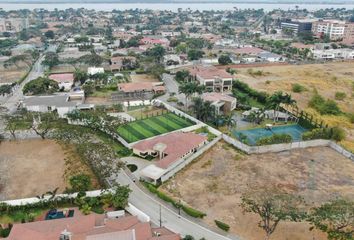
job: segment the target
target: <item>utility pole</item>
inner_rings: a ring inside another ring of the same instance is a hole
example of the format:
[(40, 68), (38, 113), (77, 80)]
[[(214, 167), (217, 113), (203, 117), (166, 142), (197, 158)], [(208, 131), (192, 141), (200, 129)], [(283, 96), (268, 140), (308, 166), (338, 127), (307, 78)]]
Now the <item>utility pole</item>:
[(162, 220), (161, 207), (161, 203), (159, 206), (159, 216), (160, 214), (159, 218), (160, 228), (162, 227)]

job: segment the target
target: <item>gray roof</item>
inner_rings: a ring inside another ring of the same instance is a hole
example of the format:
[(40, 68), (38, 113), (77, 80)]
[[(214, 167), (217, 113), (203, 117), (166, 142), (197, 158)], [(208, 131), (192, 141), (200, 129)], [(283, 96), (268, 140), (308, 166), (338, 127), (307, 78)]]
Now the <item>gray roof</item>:
[(263, 58), (279, 58), (283, 56), (269, 52), (262, 52), (258, 54), (258, 57)]
[(52, 95), (50, 96), (34, 96), (26, 98), (23, 102), (24, 106), (46, 106), (65, 107), (74, 107), (78, 104), (75, 102), (68, 101), (69, 96), (63, 95)]

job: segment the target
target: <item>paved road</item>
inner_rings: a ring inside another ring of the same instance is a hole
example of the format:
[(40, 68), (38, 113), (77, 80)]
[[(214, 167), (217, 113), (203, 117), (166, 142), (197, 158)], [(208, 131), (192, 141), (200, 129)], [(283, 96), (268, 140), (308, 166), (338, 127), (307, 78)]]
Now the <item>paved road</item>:
[[(8, 97), (8, 98), (4, 100), (1, 106), (5, 107), (9, 110), (9, 114), (15, 112), (19, 103), (24, 97), (22, 90), (25, 84), (31, 81), (32, 80), (42, 76), (45, 70), (45, 67), (41, 64), (44, 58), (44, 57), (43, 53), (36, 62), (35, 62), (31, 71), (23, 82), (13, 90), (13, 94)], [(46, 51), (47, 52), (52, 51), (56, 51), (57, 46), (55, 45), (50, 45)]]
[[(167, 100), (170, 96), (174, 94), (174, 98), (175, 96), (177, 98), (179, 102), (181, 102), (185, 103), (185, 95), (179, 93), (179, 84), (175, 80), (173, 75), (167, 74), (163, 74), (162, 76), (162, 80), (165, 84), (167, 94), (163, 95), (164, 96), (159, 97), (159, 99), (165, 102), (167, 102)], [(177, 104), (173, 102), (172, 102), (168, 104), (170, 104), (174, 106)]]
[(204, 238), (207, 240), (240, 240), (240, 238), (238, 237), (227, 235), (229, 236), (224, 236), (208, 229), (182, 216), (165, 206), (147, 194), (138, 187), (128, 176), (125, 172), (121, 170), (116, 179), (117, 183), (124, 185), (128, 185), (132, 191), (129, 198), (129, 202), (131, 203), (150, 217), (153, 224), (159, 225), (160, 219), (160, 206), (161, 208), (161, 213), (162, 225), (175, 232), (179, 233), (183, 236), (187, 235), (191, 235), (197, 240)]

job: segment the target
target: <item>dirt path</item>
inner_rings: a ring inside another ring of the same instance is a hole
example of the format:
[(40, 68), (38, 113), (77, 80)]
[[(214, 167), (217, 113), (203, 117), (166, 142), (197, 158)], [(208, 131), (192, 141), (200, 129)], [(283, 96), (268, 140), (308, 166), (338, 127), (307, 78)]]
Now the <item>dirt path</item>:
[[(264, 234), (257, 224), (259, 219), (256, 215), (243, 213), (239, 205), (241, 195), (252, 189), (261, 188), (266, 184), (288, 192), (299, 194), (312, 206), (337, 196), (343, 196), (354, 199), (354, 163), (329, 148), (312, 148), (272, 154), (252, 155), (248, 156), (241, 154), (225, 143), (219, 143), (205, 154), (201, 158), (179, 173), (171, 180), (162, 186), (163, 190), (208, 214), (204, 221), (208, 224), (215, 226), (214, 219), (223, 221), (231, 226), (230, 231), (250, 240), (264, 239)], [(309, 231), (309, 223), (292, 223), (281, 223), (271, 239), (276, 240), (323, 240), (327, 239), (325, 235), (318, 231)]]

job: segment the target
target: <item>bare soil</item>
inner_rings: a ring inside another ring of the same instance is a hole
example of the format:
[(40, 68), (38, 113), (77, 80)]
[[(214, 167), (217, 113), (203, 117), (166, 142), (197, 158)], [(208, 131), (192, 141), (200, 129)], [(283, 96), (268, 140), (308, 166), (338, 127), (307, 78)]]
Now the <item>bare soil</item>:
[[(343, 196), (350, 199), (354, 199), (354, 163), (331, 149), (325, 147), (296, 150), (289, 152), (273, 153), (258, 155), (244, 155), (223, 142), (219, 142), (209, 151), (182, 171), (177, 174), (173, 179), (162, 185), (161, 189), (175, 197), (181, 199), (193, 207), (202, 211), (208, 215), (202, 220), (211, 226), (215, 226), (214, 219), (220, 220), (230, 225), (230, 232), (240, 236), (244, 239), (257, 240), (264, 238), (264, 232), (258, 225), (259, 218), (256, 214), (244, 213), (239, 205), (242, 194), (265, 186), (273, 186), (277, 189), (302, 196), (310, 207), (324, 202), (337, 196)], [(323, 240), (327, 239), (324, 233), (315, 230), (309, 231), (310, 224), (304, 222), (300, 223), (282, 222), (272, 236), (272, 240)]]
[(138, 74), (134, 75), (130, 75), (131, 81), (131, 82), (135, 83), (136, 82), (158, 82), (159, 80), (152, 76), (147, 74)]
[[(5, 141), (0, 144), (0, 200), (16, 199), (36, 196), (53, 190), (58, 187), (58, 192), (63, 192), (68, 185), (68, 180), (70, 176), (83, 172), (93, 176), (89, 168), (83, 164), (72, 148), (61, 145), (52, 140), (47, 140), (33, 139), (35, 140), (13, 141)], [(94, 185), (97, 186), (97, 181), (94, 180)]]
[(6, 68), (1, 64), (0, 65), (0, 83), (13, 83), (19, 80), (26, 74), (29, 69), (27, 65), (19, 63), (18, 66), (19, 67), (13, 66)]

